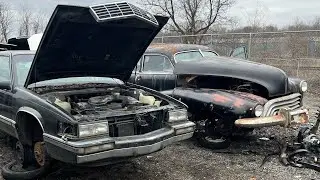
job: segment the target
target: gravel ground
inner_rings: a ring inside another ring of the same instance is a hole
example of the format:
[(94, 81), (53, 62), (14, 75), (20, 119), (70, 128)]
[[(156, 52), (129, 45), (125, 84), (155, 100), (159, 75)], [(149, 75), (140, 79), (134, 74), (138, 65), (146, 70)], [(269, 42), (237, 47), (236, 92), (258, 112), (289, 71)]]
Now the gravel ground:
[[(177, 143), (168, 147), (161, 151), (150, 155), (137, 158), (127, 162), (110, 166), (94, 168), (70, 167), (66, 165), (62, 165), (44, 178), (41, 180), (62, 179), (60, 180), (111, 179), (132, 179), (136, 180), (157, 179), (175, 179), (179, 180), (204, 179), (221, 179), (226, 180), (230, 179), (267, 180), (271, 179), (284, 180), (302, 180), (320, 179), (320, 173), (313, 170), (288, 167), (281, 165), (278, 158), (278, 142), (285, 137), (288, 141), (297, 134), (295, 130), (286, 130), (280, 127), (264, 128), (257, 130), (251, 135), (244, 137), (236, 138), (233, 143), (228, 149), (218, 152), (212, 150), (199, 147), (193, 139)], [(4, 144), (3, 138), (0, 142), (0, 167), (12, 160), (13, 156), (12, 151), (8, 146)], [(320, 105), (320, 96), (308, 94), (305, 99), (305, 105), (311, 109), (314, 113), (315, 106)], [(267, 137), (272, 140), (264, 141), (257, 139), (260, 137)], [(266, 162), (262, 165), (266, 156)]]

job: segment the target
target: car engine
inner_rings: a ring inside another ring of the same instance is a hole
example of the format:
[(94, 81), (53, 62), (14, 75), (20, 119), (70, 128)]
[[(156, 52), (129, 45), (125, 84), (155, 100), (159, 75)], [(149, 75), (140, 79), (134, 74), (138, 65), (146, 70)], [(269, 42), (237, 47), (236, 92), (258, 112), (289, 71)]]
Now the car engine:
[(65, 111), (69, 114), (73, 116), (75, 120), (82, 123), (96, 121), (102, 121), (107, 120), (109, 125), (110, 136), (114, 137), (121, 136), (126, 136), (142, 134), (161, 128), (165, 117), (166, 113), (161, 106), (168, 104), (168, 103), (148, 94), (148, 93), (142, 90), (133, 88), (125, 88), (115, 87), (117, 88), (99, 89), (90, 89), (56, 92), (48, 93), (44, 95), (47, 100), (48, 101)]

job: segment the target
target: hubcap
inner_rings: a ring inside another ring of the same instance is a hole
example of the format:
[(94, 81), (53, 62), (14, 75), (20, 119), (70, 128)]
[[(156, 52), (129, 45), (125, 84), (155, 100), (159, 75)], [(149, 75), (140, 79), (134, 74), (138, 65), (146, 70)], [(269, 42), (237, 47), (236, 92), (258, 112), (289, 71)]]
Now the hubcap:
[(44, 166), (45, 162), (45, 153), (44, 142), (36, 142), (34, 146), (34, 155), (37, 162), (40, 166)]

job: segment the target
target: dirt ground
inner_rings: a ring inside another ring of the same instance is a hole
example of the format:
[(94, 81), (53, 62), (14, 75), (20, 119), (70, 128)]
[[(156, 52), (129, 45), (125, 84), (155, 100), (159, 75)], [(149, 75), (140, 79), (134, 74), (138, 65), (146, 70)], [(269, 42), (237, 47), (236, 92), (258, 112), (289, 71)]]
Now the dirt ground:
[[(286, 130), (280, 127), (273, 128), (266, 128), (255, 130), (252, 135), (235, 139), (231, 147), (221, 152), (216, 152), (212, 150), (199, 147), (194, 139), (180, 142), (170, 146), (159, 152), (150, 155), (137, 158), (124, 163), (110, 166), (94, 168), (79, 168), (62, 165), (41, 180), (76, 180), (115, 179), (133, 179), (135, 180), (162, 179), (166, 180), (171, 179), (183, 180), (204, 179), (218, 179), (229, 180), (233, 179), (268, 180), (272, 179), (283, 180), (302, 180), (320, 179), (320, 173), (313, 170), (288, 167), (283, 166), (279, 161), (278, 156), (278, 141), (285, 137), (288, 141), (298, 133), (294, 130)], [(12, 149), (5, 145), (3, 138), (0, 142), (0, 167), (13, 159)], [(320, 96), (308, 94), (305, 100), (305, 105), (311, 109), (311, 113), (314, 112), (316, 105), (320, 106)], [(267, 141), (259, 140), (260, 137), (267, 137), (271, 139)], [(263, 165), (262, 164), (265, 157), (269, 157)]]

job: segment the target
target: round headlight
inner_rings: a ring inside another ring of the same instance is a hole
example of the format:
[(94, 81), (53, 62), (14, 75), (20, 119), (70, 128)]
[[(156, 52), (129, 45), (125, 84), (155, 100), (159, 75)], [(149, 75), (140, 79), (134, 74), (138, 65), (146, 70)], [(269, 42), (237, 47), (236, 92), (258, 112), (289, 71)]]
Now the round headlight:
[(257, 105), (254, 109), (254, 114), (256, 117), (260, 117), (262, 115), (263, 111), (263, 106), (261, 105)]
[(302, 92), (306, 92), (308, 88), (307, 82), (305, 81), (301, 81), (300, 84), (300, 91)]

